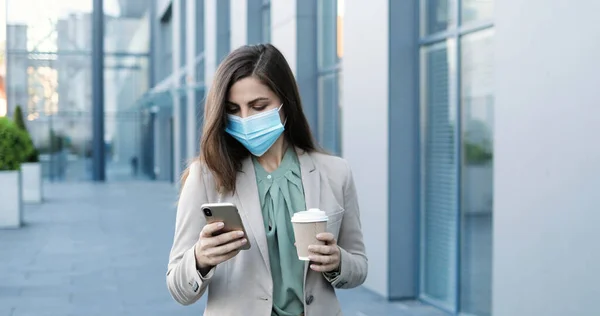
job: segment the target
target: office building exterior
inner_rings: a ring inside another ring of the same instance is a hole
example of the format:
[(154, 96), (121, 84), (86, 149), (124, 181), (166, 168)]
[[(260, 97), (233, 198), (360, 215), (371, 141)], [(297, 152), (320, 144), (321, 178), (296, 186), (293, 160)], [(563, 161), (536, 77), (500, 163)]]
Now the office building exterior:
[[(600, 265), (600, 255), (591, 242), (600, 238), (596, 223), (600, 220), (596, 207), (600, 201), (592, 192), (598, 187), (600, 150), (595, 145), (600, 113), (596, 74), (600, 66), (600, 29), (593, 24), (600, 4), (593, 0), (581, 0), (575, 5), (565, 1), (517, 0), (163, 0), (141, 2), (121, 0), (121, 21), (112, 22), (114, 30), (129, 29), (122, 39), (116, 34), (106, 47), (129, 53), (108, 55), (116, 60), (107, 107), (118, 113), (135, 113), (134, 118), (117, 120), (107, 125), (116, 162), (138, 155), (142, 172), (153, 180), (178, 182), (178, 176), (188, 161), (198, 155), (205, 96), (219, 62), (232, 50), (242, 45), (271, 42), (284, 53), (297, 79), (305, 112), (317, 141), (325, 150), (344, 157), (351, 164), (360, 200), (362, 225), (369, 258), (369, 276), (364, 286), (387, 300), (419, 299), (453, 315), (593, 315), (600, 277), (592, 268)], [(27, 31), (16, 26), (10, 31), (17, 35)], [(8, 79), (9, 105), (11, 92), (11, 83)]]
[[(542, 136), (542, 129), (557, 140), (564, 133), (574, 138), (573, 148), (579, 148), (588, 137), (578, 123), (592, 122), (582, 113), (564, 117), (549, 88), (562, 83), (572, 93), (578, 93), (586, 63), (599, 67), (591, 52), (600, 53), (600, 45), (589, 40), (582, 64), (557, 64), (545, 53), (565, 50), (554, 47), (550, 33), (575, 34), (569, 42), (599, 35), (592, 25), (582, 28), (548, 25), (546, 13), (567, 13), (573, 23), (580, 20), (574, 12), (593, 20), (590, 12), (598, 12), (598, 4), (587, 0), (574, 8), (557, 1), (506, 1), (498, 3), (492, 0), (432, 1), (373, 1), (203, 0), (161, 0), (156, 3), (153, 24), (155, 64), (155, 92), (171, 88), (172, 102), (165, 122), (156, 124), (155, 162), (161, 172), (170, 160), (173, 180), (184, 167), (185, 161), (197, 155), (203, 97), (219, 62), (228, 52), (242, 45), (269, 42), (282, 50), (297, 77), (306, 113), (317, 140), (327, 151), (344, 156), (352, 166), (360, 198), (364, 234), (370, 260), (369, 276), (365, 286), (387, 299), (420, 299), (449, 312), (470, 315), (551, 315), (584, 313), (592, 308), (589, 295), (568, 296), (578, 304), (560, 303), (560, 291), (548, 291), (543, 284), (559, 287), (576, 286), (595, 293), (592, 280), (583, 280), (583, 274), (566, 271), (580, 265), (558, 255), (536, 234), (556, 227), (564, 216), (558, 206), (543, 198), (560, 181), (575, 184), (585, 179), (569, 177), (564, 170), (546, 184), (542, 172), (551, 172), (561, 160), (592, 167), (591, 162), (577, 155), (555, 152), (549, 160), (538, 157), (540, 151), (553, 152), (551, 145), (541, 140), (527, 146)], [(575, 206), (581, 219), (572, 219), (561, 237), (550, 234), (549, 239), (561, 244), (585, 245), (577, 230), (599, 237), (583, 219), (592, 209), (580, 203)], [(597, 102), (599, 97), (580, 93), (575, 107)], [(565, 189), (563, 202), (580, 194), (574, 189)], [(545, 71), (561, 74), (568, 69), (573, 72), (565, 78), (545, 75)], [(570, 128), (560, 133), (545, 128), (555, 124)], [(547, 272), (562, 276), (561, 281), (546, 281)], [(164, 126), (171, 126), (174, 135), (166, 139)], [(536, 120), (534, 112), (544, 113), (545, 123)], [(599, 263), (598, 254), (582, 258)], [(169, 140), (173, 149), (172, 157), (161, 157), (169, 152)], [(554, 310), (545, 306), (551, 298)], [(555, 263), (542, 262), (555, 257)]]

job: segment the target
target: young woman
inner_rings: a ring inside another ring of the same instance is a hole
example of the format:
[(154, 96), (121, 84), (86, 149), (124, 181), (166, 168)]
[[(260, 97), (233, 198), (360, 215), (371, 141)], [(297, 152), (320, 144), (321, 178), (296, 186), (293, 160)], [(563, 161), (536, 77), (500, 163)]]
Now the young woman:
[[(174, 240), (169, 260), (167, 276), (168, 289), (177, 302), (186, 305), (196, 302), (208, 288), (208, 297), (205, 315), (298, 316), (330, 316), (342, 314), (334, 288), (351, 288), (361, 285), (367, 276), (367, 259), (361, 229), (357, 196), (350, 168), (345, 160), (322, 153), (317, 149), (304, 114), (295, 79), (284, 57), (273, 45), (243, 46), (232, 52), (222, 63), (217, 70), (206, 101), (200, 157), (184, 172), (177, 214)], [(317, 207), (328, 214), (327, 232), (316, 236), (326, 245), (310, 245), (310, 263), (298, 260), (291, 221), (293, 213)], [(203, 203), (230, 202), (237, 206), (248, 235), (238, 232), (215, 234), (223, 227), (218, 223), (207, 224), (201, 209)], [(247, 242), (252, 246), (249, 250), (239, 250)]]

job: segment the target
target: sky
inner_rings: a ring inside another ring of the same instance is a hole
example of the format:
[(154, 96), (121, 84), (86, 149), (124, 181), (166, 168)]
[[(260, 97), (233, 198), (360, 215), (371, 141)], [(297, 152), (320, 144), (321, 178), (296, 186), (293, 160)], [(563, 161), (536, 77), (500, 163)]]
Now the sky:
[[(88, 13), (92, 11), (93, 0), (0, 0), (0, 25), (5, 25), (5, 21), (9, 24), (28, 24), (28, 40), (32, 42), (37, 42), (46, 37), (53, 28), (53, 24), (57, 19), (62, 18), (74, 13)], [(104, 0), (104, 12), (109, 15), (118, 16), (119, 12), (118, 0)], [(55, 45), (49, 43), (49, 46), (43, 45), (39, 49), (53, 51)], [(0, 30), (0, 42), (4, 42), (6, 38), (6, 34), (4, 30)], [(34, 11), (30, 8), (36, 8)]]
[[(26, 23), (31, 24), (41, 20), (46, 20), (49, 18), (58, 18), (63, 17), (71, 13), (80, 12), (91, 12), (92, 8), (92, 0), (1, 0), (0, 3), (5, 3), (8, 1), (8, 8), (7, 17), (9, 23)], [(114, 15), (118, 15), (119, 11), (118, 0), (104, 0), (104, 9), (106, 14)]]

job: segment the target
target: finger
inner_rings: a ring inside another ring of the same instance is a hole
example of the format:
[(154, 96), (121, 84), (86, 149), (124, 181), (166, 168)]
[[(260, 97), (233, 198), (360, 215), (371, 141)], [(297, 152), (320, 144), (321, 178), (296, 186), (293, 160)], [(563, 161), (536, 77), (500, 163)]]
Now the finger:
[(241, 239), (233, 241), (230, 242), (210, 249), (209, 254), (209, 255), (214, 257), (224, 255), (231, 252), (239, 249), (247, 243), (247, 239), (245, 238), (241, 238)]
[(237, 249), (225, 254), (220, 255), (213, 257), (210, 258), (210, 261), (212, 266), (216, 266), (232, 258), (237, 255), (240, 251), (240, 249)]
[(308, 249), (310, 253), (311, 252), (315, 254), (331, 255), (337, 252), (337, 246), (323, 245), (310, 245)]
[(313, 254), (309, 255), (309, 260), (314, 263), (316, 263), (320, 265), (327, 265), (336, 263), (338, 260), (336, 256), (322, 255), (316, 255)]
[(335, 238), (333, 234), (329, 233), (321, 233), (316, 236), (318, 240), (326, 242), (328, 244), (336, 243), (335, 242)]
[(238, 239), (242, 238), (244, 235), (242, 231), (234, 231), (226, 233), (225, 233), (217, 235), (217, 236), (206, 238), (205, 242), (205, 246), (213, 248), (219, 246), (224, 245)]
[(313, 271), (320, 272), (329, 272), (333, 271), (337, 269), (336, 265), (332, 264), (328, 265), (325, 265), (311, 264), (310, 267)]
[(201, 232), (200, 236), (203, 237), (212, 237), (213, 234), (217, 232), (224, 227), (224, 223), (222, 222), (213, 222), (215, 223), (208, 224), (204, 226)]

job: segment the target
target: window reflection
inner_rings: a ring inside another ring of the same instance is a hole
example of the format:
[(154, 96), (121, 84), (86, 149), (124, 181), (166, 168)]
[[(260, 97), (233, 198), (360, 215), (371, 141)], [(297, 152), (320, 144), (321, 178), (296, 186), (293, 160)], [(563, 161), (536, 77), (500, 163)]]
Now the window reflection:
[(493, 91), (493, 31), (489, 30), (462, 37), (462, 85), (463, 135), (462, 197), (462, 216), (461, 303), (462, 311), (480, 316), (491, 315), (492, 243), (493, 164), (494, 99)]

